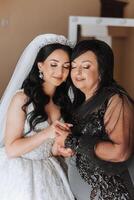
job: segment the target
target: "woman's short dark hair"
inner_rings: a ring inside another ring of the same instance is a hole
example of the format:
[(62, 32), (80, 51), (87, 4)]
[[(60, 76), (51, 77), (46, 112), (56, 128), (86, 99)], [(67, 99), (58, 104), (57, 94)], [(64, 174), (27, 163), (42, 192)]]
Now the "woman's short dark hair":
[[(115, 81), (113, 76), (114, 68), (114, 56), (112, 48), (105, 42), (100, 40), (94, 39), (90, 39), (88, 40), (84, 40), (77, 43), (72, 52), (71, 61), (72, 61), (84, 53), (88, 51), (92, 51), (95, 55), (97, 60), (99, 73), (100, 75), (100, 79), (99, 83), (98, 88), (95, 94), (97, 95), (101, 89), (105, 88), (105, 87), (109, 88), (109, 90), (115, 93), (117, 93), (121, 95), (125, 95), (129, 98), (131, 102), (134, 102), (133, 100), (128, 94), (122, 86), (121, 86)], [(76, 104), (76, 107), (80, 105), (84, 100), (84, 98), (82, 95), (80, 90), (75, 88), (72, 82), (72, 86), (74, 91), (74, 107)], [(79, 99), (79, 101), (76, 100)]]
[[(44, 121), (48, 118), (47, 114), (44, 109), (45, 105), (48, 104), (50, 97), (44, 93), (42, 86), (42, 85), (44, 81), (39, 76), (38, 62), (44, 62), (49, 55), (54, 51), (58, 49), (60, 49), (66, 52), (69, 56), (70, 58), (72, 51), (72, 50), (69, 46), (60, 44), (58, 43), (54, 43), (56, 44), (50, 44), (45, 46), (40, 49), (38, 53), (34, 63), (30, 72), (28, 76), (24, 81), (22, 85), (23, 90), (24, 88), (24, 92), (28, 97), (28, 101), (23, 106), (23, 110), (26, 111), (26, 107), (31, 103), (33, 104), (34, 108), (34, 110), (27, 114), (27, 117), (29, 121), (30, 126), (30, 130), (28, 131), (34, 130), (37, 123), (40, 123)], [(65, 108), (69, 107), (67, 106), (69, 102), (68, 91), (68, 86), (65, 81), (64, 83), (57, 87), (55, 93), (53, 97), (54, 103), (60, 106), (62, 114), (64, 115), (65, 111)]]
[(96, 57), (98, 64), (99, 71), (101, 80), (99, 85), (100, 87), (104, 86), (108, 86), (113, 80), (113, 76), (114, 62), (114, 57), (113, 52), (110, 46), (104, 42), (96, 39), (93, 39), (89, 40), (84, 40), (79, 42), (75, 47), (72, 54), (71, 60), (73, 60), (78, 57), (82, 54), (88, 51), (92, 51), (96, 56)]

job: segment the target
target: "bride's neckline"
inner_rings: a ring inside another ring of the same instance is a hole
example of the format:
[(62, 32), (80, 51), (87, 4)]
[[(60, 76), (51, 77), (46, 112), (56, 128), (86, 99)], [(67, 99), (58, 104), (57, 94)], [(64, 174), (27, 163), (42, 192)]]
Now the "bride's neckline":
[[(53, 119), (48, 116), (48, 119), (43, 122), (45, 122), (50, 126), (51, 125), (53, 125), (51, 124), (55, 122), (53, 121), (59, 120), (60, 121), (62, 119), (60, 113), (59, 115), (56, 119), (56, 116), (55, 119)], [(31, 103), (28, 108), (28, 112), (31, 112), (29, 111), (33, 110), (33, 104)], [(46, 113), (49, 114), (49, 113), (50, 112)], [(51, 115), (52, 115), (52, 114), (51, 113)]]

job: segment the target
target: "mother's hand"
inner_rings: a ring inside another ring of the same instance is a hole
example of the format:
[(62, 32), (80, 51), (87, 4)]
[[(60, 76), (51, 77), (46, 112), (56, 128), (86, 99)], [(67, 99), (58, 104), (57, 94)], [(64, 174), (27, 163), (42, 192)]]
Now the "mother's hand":
[(56, 120), (53, 125), (55, 126), (56, 134), (58, 136), (63, 136), (64, 135), (65, 137), (69, 136), (67, 135), (71, 133), (70, 128), (70, 127), (74, 126), (72, 124), (66, 123)]
[(65, 140), (67, 136), (68, 135), (60, 135), (62, 136), (57, 136), (55, 139), (54, 145), (53, 145), (52, 149), (52, 153), (54, 156), (58, 156), (69, 157), (73, 155), (75, 153), (69, 148), (65, 148), (64, 145)]
[(69, 148), (60, 147), (59, 145), (58, 150), (58, 154), (64, 157), (70, 157), (74, 155), (75, 153)]

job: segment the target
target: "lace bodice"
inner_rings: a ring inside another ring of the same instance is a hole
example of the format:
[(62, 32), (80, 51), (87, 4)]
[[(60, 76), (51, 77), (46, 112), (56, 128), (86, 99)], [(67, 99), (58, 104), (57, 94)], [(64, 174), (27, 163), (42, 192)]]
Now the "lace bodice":
[[(51, 152), (52, 146), (54, 142), (54, 138), (49, 138), (45, 140), (45, 142), (38, 147), (33, 150), (32, 151), (27, 153), (21, 156), (24, 158), (35, 160), (47, 159), (52, 156)], [(28, 133), (29, 129), (29, 124), (28, 119), (26, 119), (24, 129), (24, 137), (29, 137), (35, 134), (38, 134), (38, 132), (49, 126), (49, 123), (46, 121), (40, 123), (36, 125), (34, 133), (33, 131), (32, 131)], [(27, 112), (28, 113), (32, 111), (33, 107), (33, 106), (31, 103), (28, 107)]]
[[(52, 155), (51, 151), (54, 140), (55, 139), (49, 138), (47, 139), (46, 140), (46, 141), (38, 147), (33, 150), (32, 151), (25, 154), (21, 156), (21, 157), (34, 160), (42, 160), (46, 159), (46, 160), (51, 157), (52, 157)], [(33, 134), (29, 134), (27, 137), (32, 135)]]

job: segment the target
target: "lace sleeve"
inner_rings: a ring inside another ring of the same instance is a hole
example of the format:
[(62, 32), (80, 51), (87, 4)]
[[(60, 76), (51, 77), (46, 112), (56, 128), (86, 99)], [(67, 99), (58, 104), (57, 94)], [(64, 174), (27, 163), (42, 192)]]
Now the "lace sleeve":
[(114, 95), (110, 100), (108, 104), (107, 109), (105, 114), (104, 119), (105, 128), (109, 138), (110, 138), (113, 143), (118, 144), (123, 144), (123, 148), (129, 153), (127, 154), (131, 154), (133, 150), (134, 130), (134, 122), (133, 124), (134, 118), (134, 107), (127, 97), (125, 96)]

